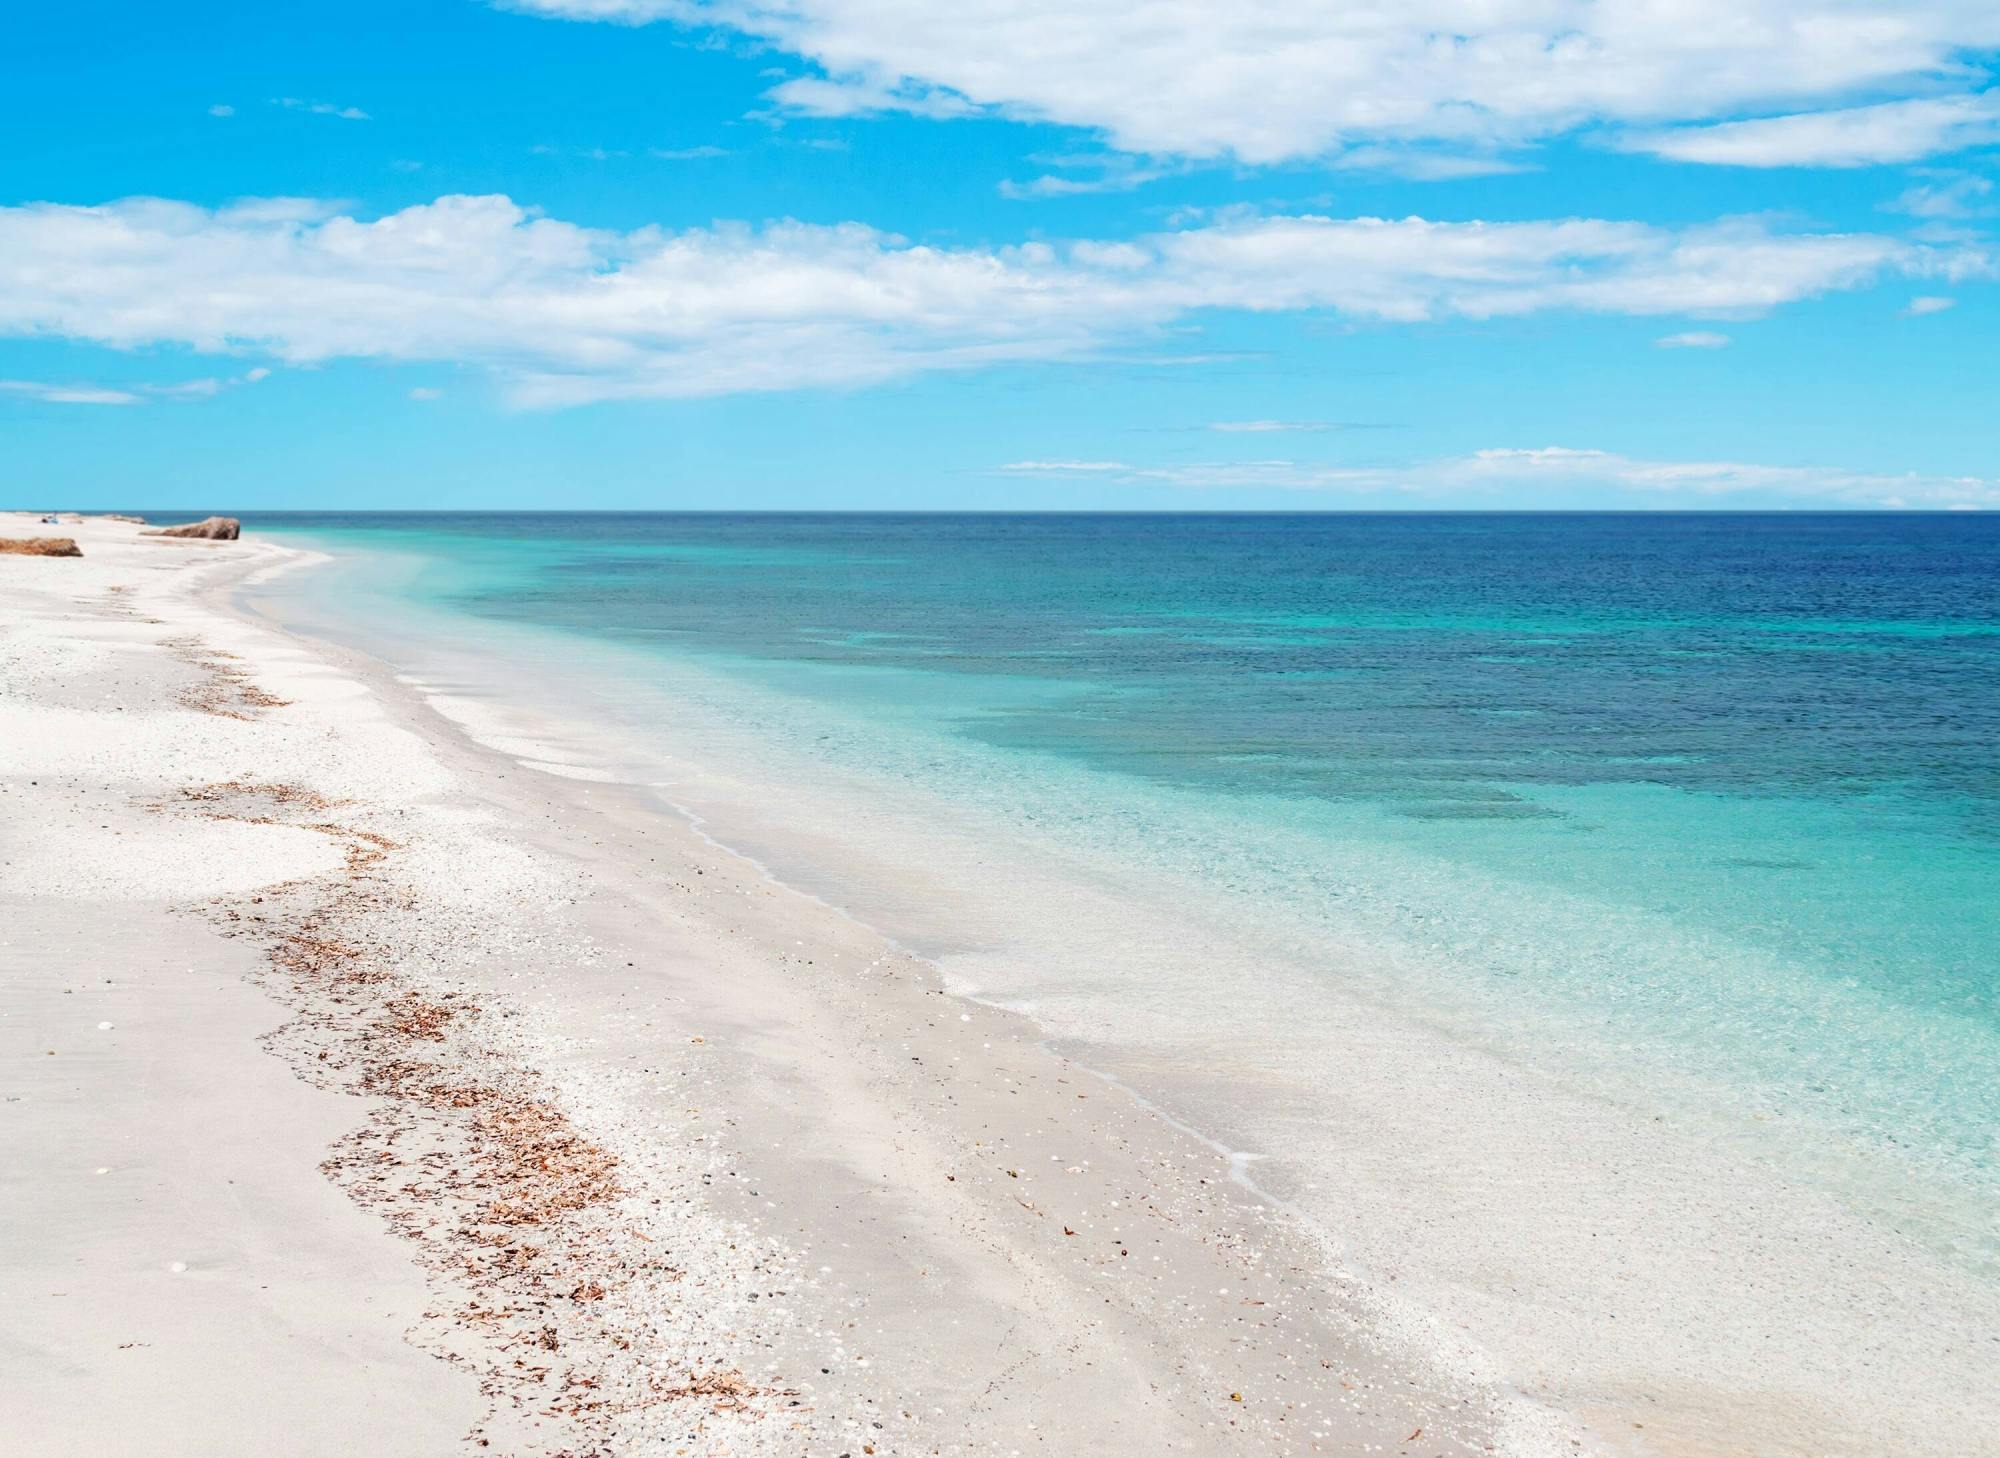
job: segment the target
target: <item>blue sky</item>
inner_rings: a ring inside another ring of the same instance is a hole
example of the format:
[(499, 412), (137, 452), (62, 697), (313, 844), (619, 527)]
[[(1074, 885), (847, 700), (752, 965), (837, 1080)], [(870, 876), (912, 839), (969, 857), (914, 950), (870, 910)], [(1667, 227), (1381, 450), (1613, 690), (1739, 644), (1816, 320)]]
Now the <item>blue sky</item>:
[(83, 4), (10, 16), (0, 65), (0, 305), (0, 498), (12, 505), (1172, 508), (2000, 506), (1997, 8), (1960, 0), (1403, 1), (1394, 5), (1003, 0), (552, 0), (302, 4)]

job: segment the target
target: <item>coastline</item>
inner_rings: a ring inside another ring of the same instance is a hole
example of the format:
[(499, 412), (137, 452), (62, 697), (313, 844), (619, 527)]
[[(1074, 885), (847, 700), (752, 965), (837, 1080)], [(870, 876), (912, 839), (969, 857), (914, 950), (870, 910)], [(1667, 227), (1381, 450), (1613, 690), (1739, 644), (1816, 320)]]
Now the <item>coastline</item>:
[[(1238, 1160), (1318, 1238), (1312, 1258), (1366, 1296), (1370, 1328), (1589, 1426), (1593, 1447), (1658, 1454), (1892, 1458), (2000, 1429), (1985, 1373), (2000, 1293), (1978, 1259), (1987, 1216), (1970, 1191), (1924, 1182), (1920, 1160), (1869, 1165), (1822, 1136), (1799, 1106), (1745, 1085), (1664, 1086), (1643, 1026), (1598, 1016), (1543, 1023), (1541, 1048), (1496, 1004), (1491, 1025), (1429, 1004), (1444, 979), (1333, 935), (1302, 958), (1275, 933), (1291, 909), (1266, 883), (1252, 919), (1215, 917), (1201, 885), (1150, 876), (1151, 848), (1123, 835), (1115, 857), (1079, 855), (1065, 800), (1101, 815), (1131, 805), (1101, 793), (1089, 771), (1028, 774), (941, 736), (827, 712), (812, 693), (770, 693), (688, 662), (690, 654), (596, 645), (588, 632), (496, 630), (483, 614), (427, 610), (415, 585), (376, 586), (373, 542), (350, 535), (337, 546), (345, 561), (261, 605), (281, 619), (380, 657), (464, 734), (525, 764), (603, 784), (652, 787), (653, 813), (668, 810), (929, 959), (949, 992), (1026, 1016), (1081, 1066), (1118, 1080)], [(1864, 1054), (1884, 1007), (1764, 998), (1758, 963), (1734, 960), (1742, 996), (1707, 1006), (1707, 982), (1638, 981), (1726, 1015), (1716, 1032), (1790, 1059)], [(1567, 905), (1529, 882), (1514, 887), (1522, 913), (1550, 920), (1541, 950), (1599, 972), (1614, 995), (1633, 983), (1586, 956), (1600, 935), (1589, 903)], [(1452, 922), (1436, 878), (1407, 884), (1408, 858), (1342, 875), (1339, 840), (1278, 846), (1276, 859), (1417, 901)], [(1188, 798), (1140, 821), (1171, 841), (1209, 826), (1223, 806)], [(821, 736), (889, 761), (893, 772), (852, 774), (853, 758), (795, 752)], [(1818, 1008), (1852, 1037), (1805, 1044), (1794, 1035), (1801, 1007)], [(1642, 831), (1671, 842), (1687, 817), (1656, 800)], [(1939, 1078), (1981, 1066), (1972, 1050), (1931, 1048)], [(1493, 906), (1492, 891), (1456, 880), (1473, 911)], [(1236, 825), (1240, 845), (1259, 852), (1269, 827)], [(1878, 1071), (1870, 1051), (1833, 1095)], [(1595, 906), (1614, 944), (1619, 906)], [(1022, 816), (984, 813), (1018, 793)], [(1711, 929), (1685, 919), (1692, 952)]]
[[(444, 1430), (472, 1431), (502, 1452), (616, 1451), (681, 1436), (725, 1452), (1298, 1451), (1570, 1451), (1554, 1417), (1462, 1369), (1375, 1332), (1363, 1289), (1326, 1271), (1308, 1234), (1232, 1181), (1229, 1158), (1049, 1049), (1027, 1019), (946, 995), (929, 968), (822, 903), (786, 889), (622, 787), (539, 774), (455, 734), (384, 670), (245, 621), (218, 606), (231, 583), (287, 559), (288, 548), (140, 544), (127, 527), (84, 526), (85, 563), (23, 563), (4, 583), (21, 616), (10, 635), (8, 912), (53, 903), (125, 948), (158, 942), (169, 924), (212, 978), (256, 980), (278, 1029), (265, 1039), (191, 1039), (169, 992), (155, 1026), (105, 1017), (175, 1070), (174, 1088), (211, 1090), (285, 1063), (347, 1099), (314, 1094), (319, 1123), (268, 1128), (254, 1141), (268, 1172), (355, 1244), (325, 1263), (323, 1283), (373, 1311), (352, 1321), (386, 1355), (364, 1385), (383, 1413), (401, 1393), (430, 1416), (376, 1451), (439, 1451)], [(215, 1210), (193, 1221), (225, 1244), (260, 1231), (266, 1250), (153, 1262), (206, 1182), (198, 1165), (150, 1149), (152, 1194), (128, 1194), (114, 1217), (81, 1195), (56, 1225), (35, 1204), (70, 1171), (32, 1165), (10, 1191), (9, 1224), (42, 1231), (7, 1274), (17, 1294), (45, 1288), (85, 1254), (78, 1232), (111, 1226), (158, 1303), (43, 1297), (9, 1381), (58, 1451), (97, 1451), (148, 1418), (143, 1401), (105, 1403), (76, 1419), (84, 1389), (144, 1390), (120, 1371), (171, 1345), (177, 1381), (219, 1425), (261, 1361), (285, 1398), (268, 1412), (293, 1438), (353, 1403), (334, 1359), (321, 1397), (301, 1389), (283, 1352), (229, 1321), (259, 1300), (303, 1340), (323, 1340), (327, 1306), (261, 1280), (296, 1222)], [(130, 1074), (114, 1055), (63, 1099), (23, 1083), (49, 1164), (131, 1132), (99, 1094)], [(193, 1285), (229, 1319), (192, 1339), (178, 1311)], [(57, 990), (9, 1011), (38, 1036), (66, 1009)], [(103, 805), (102, 831), (61, 826), (63, 804)], [(197, 1107), (179, 1093), (151, 1099), (152, 1116), (183, 1120)], [(126, 1347), (103, 1327), (152, 1324)], [(329, 1186), (315, 1170), (337, 1125)]]
[[(578, 762), (563, 721), (475, 677), (448, 689), (412, 677), (358, 635), (291, 625), (286, 578), (313, 555), (259, 539), (225, 548), (140, 542), (90, 522), (84, 563), (20, 563), (6, 576), (9, 737), (44, 757), (0, 766), (0, 783), (66, 774), (121, 834), (197, 836), (111, 875), (132, 842), (10, 835), (3, 907), (45, 945), (49, 898), (127, 948), (220, 916), (221, 979), (287, 1028), (263, 1042), (320, 1086), (321, 1125), (273, 1127), (251, 1142), (302, 1203), (329, 1198), (361, 1241), (327, 1276), (351, 1322), (328, 1333), (319, 1307), (282, 1311), (278, 1329), (364, 1352), (307, 1371), (300, 1399), (327, 1402), (359, 1373), (422, 1412), (379, 1451), (600, 1452), (690, 1443), (689, 1452), (1296, 1452), (1899, 1455), (1925, 1445), (1985, 1452), (1979, 1321), (1994, 1293), (1700, 1129), (1641, 1119), (1400, 1018), (1356, 1004), (1319, 1100), (1299, 1101), (1299, 1060), (1330, 1049), (1303, 1037), (1246, 1092), (1262, 1104), (1222, 1103), (1228, 1019), (1209, 1023), (1211, 1048), (1081, 1035), (1060, 1006), (1013, 1005), (878, 932), (736, 824), (712, 838), (688, 786)], [(530, 1113), (526, 1163), (547, 1163), (584, 1198), (529, 1241), (468, 1218), (463, 1173), (489, 1097)], [(289, 986), (271, 974), (300, 925), (337, 926), (381, 996), (356, 1011), (351, 987)], [(57, 1303), (34, 1307), (58, 1332), (22, 1370), (103, 1384), (116, 1376), (65, 1352), (91, 1329)], [(188, 1083), (225, 1058), (238, 1082), (283, 1066), (243, 1036), (225, 1053), (216, 1039), (163, 1055)], [(1284, 1142), (1288, 1119), (1322, 1123), (1340, 1155), (1330, 1182)], [(45, 1234), (37, 1161), (0, 1222)], [(257, 1426), (214, 1392), (195, 1406), (232, 1439)], [(75, 1392), (50, 1381), (30, 1395), (57, 1436)], [(43, 1249), (6, 1286), (65, 1288)], [(416, 1143), (422, 1180), (365, 1177)], [(472, 1140), (433, 1119), (472, 1092)], [(289, 931), (254, 899), (292, 882)], [(48, 1161), (80, 1137), (73, 1111), (48, 1130)], [(223, 1364), (277, 1359), (219, 1335)], [(159, 1188), (204, 1178), (197, 1162), (154, 1171)], [(211, 1218), (247, 1246), (241, 1199)], [(817, 838), (838, 851), (856, 827), (834, 814)], [(96, 1320), (123, 1319), (125, 1298), (100, 1291)], [(182, 1363), (199, 1395), (215, 1354)], [(283, 1257), (290, 1232), (272, 1226), (261, 1245)], [(1319, 995), (1278, 981), (1269, 998)], [(138, 1202), (148, 1240), (165, 1227)]]

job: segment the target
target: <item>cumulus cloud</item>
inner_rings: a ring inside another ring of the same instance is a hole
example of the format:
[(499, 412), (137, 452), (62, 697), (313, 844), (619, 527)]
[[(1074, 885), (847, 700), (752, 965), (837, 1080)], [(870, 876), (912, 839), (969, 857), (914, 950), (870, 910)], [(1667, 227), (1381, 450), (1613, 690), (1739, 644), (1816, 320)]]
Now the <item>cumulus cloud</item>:
[(1678, 161), (1765, 168), (1786, 166), (1851, 167), (1905, 162), (2000, 140), (2000, 89), (1973, 95), (1947, 96), (1638, 133), (1621, 140), (1624, 148)]
[(1722, 462), (1644, 460), (1593, 448), (1490, 448), (1461, 456), (1387, 467), (1342, 467), (1283, 460), (1149, 466), (1106, 460), (1023, 460), (999, 468), (1010, 475), (1168, 486), (1204, 491), (1256, 489), (1367, 496), (1395, 494), (1419, 498), (1491, 498), (1498, 504), (1528, 504), (1578, 488), (1607, 489), (1635, 499), (1635, 504), (1682, 505), (1745, 496), (1858, 507), (1952, 509), (2000, 508), (2000, 479), (1860, 472), (1829, 468)]
[(1661, 337), (1655, 341), (1657, 347), (1679, 349), (1687, 348), (1698, 349), (1718, 349), (1727, 347), (1731, 342), (1729, 335), (1713, 331), (1685, 331)]
[(1123, 151), (1261, 162), (1322, 156), (1356, 143), (1513, 144), (1597, 122), (1638, 126), (1844, 105), (1857, 93), (1914, 97), (1943, 88), (1964, 89), (1980, 54), (2000, 46), (2000, 9), (1987, 0), (1371, 0), (1303, 5), (1294, 0), (960, 0), (945, 6), (930, 0), (499, 0), (511, 8), (561, 18), (639, 23), (655, 20), (738, 32), (795, 55), (815, 69), (777, 84), (778, 102), (815, 116), (897, 111), (939, 116), (981, 111), (1097, 129)]
[(1752, 221), (1679, 229), (1598, 219), (1495, 223), (1309, 216), (1248, 217), (1126, 240), (954, 249), (919, 245), (856, 223), (608, 232), (540, 216), (501, 196), (451, 196), (366, 221), (304, 199), (253, 200), (214, 210), (160, 199), (0, 208), (0, 336), (64, 337), (124, 348), (168, 343), (211, 353), (250, 351), (297, 364), (344, 358), (467, 363), (495, 370), (524, 405), (868, 383), (920, 371), (1082, 357), (1218, 310), (1307, 311), (1379, 324), (1490, 319), (1556, 310), (1610, 314), (1743, 316), (1893, 274), (1953, 276), (1983, 266), (1980, 257), (1871, 234), (1784, 234)]

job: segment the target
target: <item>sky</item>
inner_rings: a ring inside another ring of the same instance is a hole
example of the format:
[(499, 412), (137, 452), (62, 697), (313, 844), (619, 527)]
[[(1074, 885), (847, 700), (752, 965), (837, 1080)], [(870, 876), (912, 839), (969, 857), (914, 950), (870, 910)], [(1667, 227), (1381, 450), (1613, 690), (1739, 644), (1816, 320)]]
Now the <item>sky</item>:
[(732, 509), (2000, 508), (2000, 6), (1989, 0), (745, 0), (375, 0), (191, 4), (75, 2), (0, 18), (0, 504), (22, 507)]

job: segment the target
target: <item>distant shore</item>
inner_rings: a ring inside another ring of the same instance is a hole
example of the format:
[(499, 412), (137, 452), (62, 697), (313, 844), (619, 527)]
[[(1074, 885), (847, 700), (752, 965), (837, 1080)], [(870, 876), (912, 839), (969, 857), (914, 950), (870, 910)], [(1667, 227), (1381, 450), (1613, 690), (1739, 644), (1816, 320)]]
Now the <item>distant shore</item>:
[(464, 738), (374, 665), (246, 621), (225, 606), (231, 584), (298, 565), (304, 554), (251, 540), (224, 547), (141, 540), (130, 523), (68, 523), (85, 556), (5, 565), (5, 876), (9, 1117), (26, 1136), (4, 1192), (5, 1280), (18, 1349), (4, 1382), (17, 1440), (34, 1453), (400, 1453), (489, 1452), (993, 1453), (1574, 1451), (1554, 1416), (1370, 1330), (1363, 1294), (1326, 1269), (1307, 1233), (1231, 1183), (1227, 1158), (1046, 1049), (1028, 1022), (944, 995), (929, 968), (617, 788), (533, 772)]

